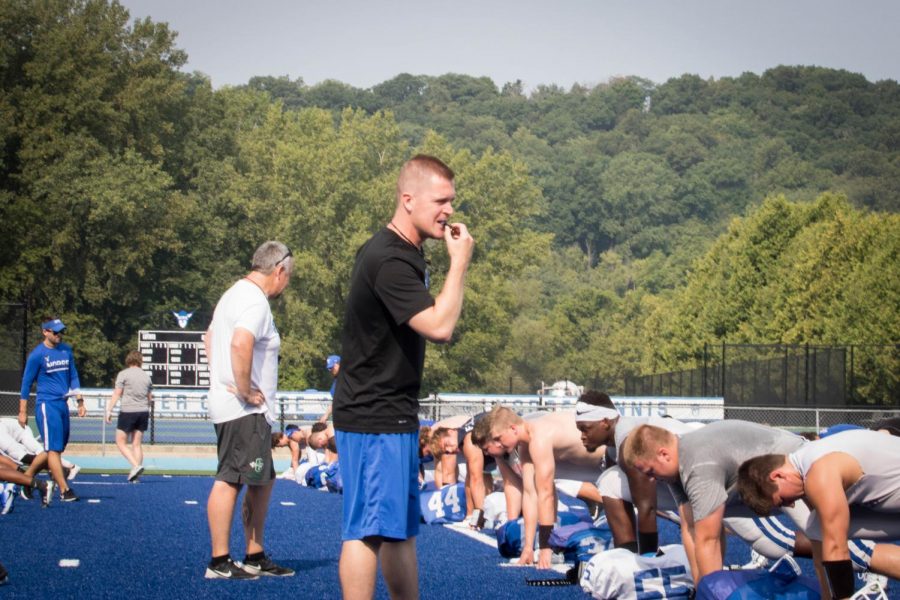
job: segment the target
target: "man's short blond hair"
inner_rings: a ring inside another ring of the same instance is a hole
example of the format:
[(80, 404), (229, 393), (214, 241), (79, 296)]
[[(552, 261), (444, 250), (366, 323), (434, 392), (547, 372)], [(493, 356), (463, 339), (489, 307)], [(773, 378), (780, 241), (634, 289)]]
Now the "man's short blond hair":
[(646, 424), (640, 426), (628, 434), (622, 450), (622, 457), (626, 465), (633, 468), (635, 461), (640, 460), (646, 461), (655, 458), (657, 451), (661, 447), (670, 445), (675, 437), (669, 430)]
[(410, 159), (402, 166), (398, 177), (397, 190), (398, 201), (402, 194), (406, 192), (408, 187), (414, 182), (430, 176), (435, 175), (448, 181), (452, 182), (455, 177), (454, 171), (442, 161), (436, 157), (423, 154), (418, 154)]

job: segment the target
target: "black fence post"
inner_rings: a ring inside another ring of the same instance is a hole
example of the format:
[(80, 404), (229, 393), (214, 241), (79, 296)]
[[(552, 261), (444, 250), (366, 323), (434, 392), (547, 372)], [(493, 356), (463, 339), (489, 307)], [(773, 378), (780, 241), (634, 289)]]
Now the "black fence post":
[(849, 400), (848, 404), (855, 405), (856, 403), (856, 388), (855, 383), (854, 360), (854, 345), (850, 344), (850, 362), (849, 393), (845, 393), (845, 403)]
[(722, 351), (721, 374), (721, 395), (725, 400), (726, 382), (726, 344), (723, 340), (722, 345)]
[(150, 408), (150, 445), (155, 445), (155, 403), (151, 403)]
[(806, 405), (809, 405), (809, 390), (810, 366), (809, 345), (807, 342), (805, 345), (805, 357), (804, 380), (804, 400)]

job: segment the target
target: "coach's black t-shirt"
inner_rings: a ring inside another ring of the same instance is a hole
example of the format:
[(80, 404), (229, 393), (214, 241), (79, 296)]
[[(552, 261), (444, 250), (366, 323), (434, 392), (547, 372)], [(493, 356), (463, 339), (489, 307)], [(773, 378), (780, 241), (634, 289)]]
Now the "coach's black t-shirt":
[(357, 253), (345, 310), (342, 338), (341, 364), (333, 404), (334, 428), (345, 431), (367, 433), (389, 433), (410, 432), (418, 430), (418, 396), (421, 383), (426, 341), (407, 324), (410, 318), (433, 305), (434, 301), (426, 287), (426, 262), (419, 250), (386, 227), (368, 240)]

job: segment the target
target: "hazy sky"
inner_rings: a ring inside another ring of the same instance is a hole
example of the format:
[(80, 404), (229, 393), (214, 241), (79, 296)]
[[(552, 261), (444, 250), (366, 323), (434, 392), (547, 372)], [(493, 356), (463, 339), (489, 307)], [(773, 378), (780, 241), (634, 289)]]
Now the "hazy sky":
[(893, 0), (457, 0), (442, 2), (397, 0), (120, 0), (133, 16), (166, 22), (179, 34), (175, 43), (189, 54), (188, 70), (208, 74), (214, 86), (243, 84), (256, 75), (300, 77), (309, 85), (332, 78), (364, 89), (403, 73), (438, 75), (450, 72), (491, 77), (498, 86), (520, 78), (529, 89), (539, 84), (596, 84), (618, 75), (638, 75), (658, 83), (687, 72), (706, 77), (736, 76), (746, 71), (758, 73), (780, 64), (825, 66), (863, 73), (869, 80), (900, 79), (900, 2)]

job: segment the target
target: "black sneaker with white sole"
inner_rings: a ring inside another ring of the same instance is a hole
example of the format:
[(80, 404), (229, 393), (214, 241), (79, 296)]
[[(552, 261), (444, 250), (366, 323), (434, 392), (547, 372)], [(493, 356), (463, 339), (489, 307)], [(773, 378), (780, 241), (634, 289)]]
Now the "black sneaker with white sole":
[(60, 491), (60, 498), (62, 502), (72, 502), (80, 500), (77, 495), (76, 495), (71, 487), (64, 491)]
[(261, 559), (253, 559), (245, 558), (243, 565), (245, 571), (253, 575), (274, 576), (285, 577), (294, 575), (295, 571), (289, 568), (280, 566), (276, 564), (267, 556), (263, 555)]
[(51, 501), (55, 483), (51, 480), (46, 481), (36, 481), (36, 489), (39, 489), (41, 500), (41, 507), (44, 508), (48, 507)]
[(216, 565), (210, 563), (207, 567), (205, 574), (205, 579), (224, 579), (247, 580), (255, 580), (259, 578), (259, 575), (255, 575), (248, 572), (240, 567), (229, 557), (227, 560)]

